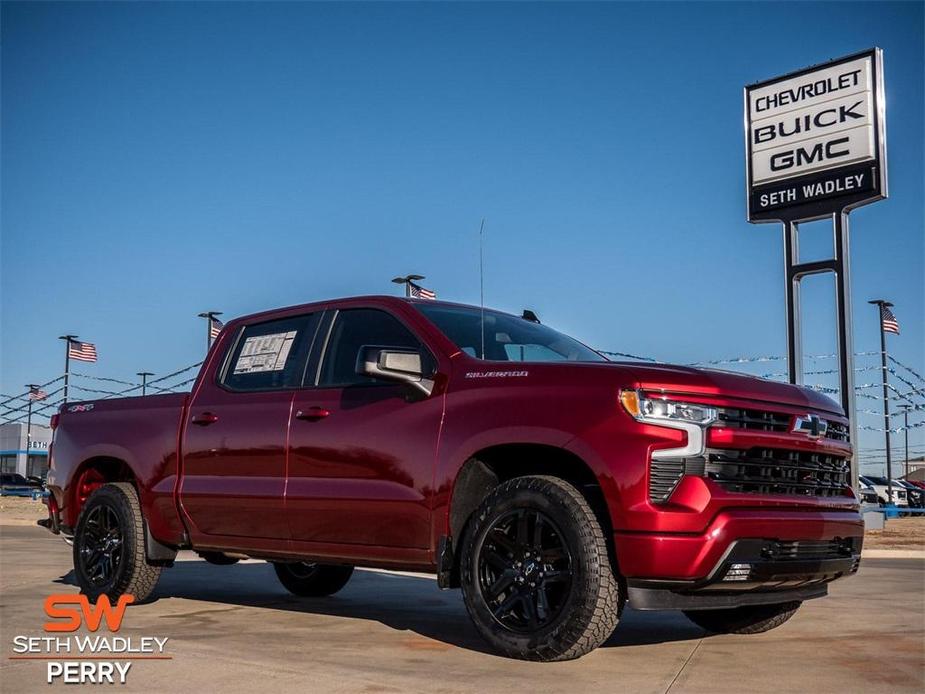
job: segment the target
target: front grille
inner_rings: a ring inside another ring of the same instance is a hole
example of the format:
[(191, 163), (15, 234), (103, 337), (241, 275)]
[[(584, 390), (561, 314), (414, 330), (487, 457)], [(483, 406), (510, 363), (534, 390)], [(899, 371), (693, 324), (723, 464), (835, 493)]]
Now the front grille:
[[(760, 431), (786, 433), (791, 431), (792, 427), (793, 415), (785, 413), (767, 410), (746, 408), (723, 407), (718, 409), (717, 421), (715, 425), (724, 427)], [(844, 424), (826, 418), (827, 428), (825, 438), (838, 441), (849, 442), (849, 428)]]
[(786, 432), (790, 429), (791, 415), (783, 413), (752, 409), (730, 408), (720, 408), (718, 412), (718, 425), (728, 427), (763, 431)]
[(669, 497), (685, 472), (685, 463), (682, 459), (670, 460), (659, 460), (653, 459), (650, 464), (649, 477), (649, 498), (656, 503), (664, 503)]
[(811, 540), (771, 541), (762, 547), (761, 554), (763, 559), (775, 561), (806, 561), (836, 559), (850, 557), (855, 553), (853, 540), (849, 539), (836, 538), (829, 540)]
[(848, 460), (844, 457), (821, 453), (767, 448), (754, 448), (747, 450), (728, 450), (712, 449), (707, 452), (706, 475), (728, 491), (740, 493), (777, 494), (804, 496), (842, 496), (847, 485)]
[(826, 433), (826, 438), (827, 438), (839, 441), (848, 442), (850, 438), (850, 435), (848, 426), (839, 422), (828, 420), (828, 427)]

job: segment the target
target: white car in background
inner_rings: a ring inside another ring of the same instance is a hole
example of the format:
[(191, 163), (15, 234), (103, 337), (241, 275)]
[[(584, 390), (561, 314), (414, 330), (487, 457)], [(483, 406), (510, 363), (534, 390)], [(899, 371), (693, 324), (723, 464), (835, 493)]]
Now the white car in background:
[[(880, 504), (888, 504), (887, 481), (884, 477), (859, 476), (859, 481), (872, 487), (876, 493)], [(907, 490), (893, 480), (892, 489), (893, 504), (898, 507), (908, 507)]]

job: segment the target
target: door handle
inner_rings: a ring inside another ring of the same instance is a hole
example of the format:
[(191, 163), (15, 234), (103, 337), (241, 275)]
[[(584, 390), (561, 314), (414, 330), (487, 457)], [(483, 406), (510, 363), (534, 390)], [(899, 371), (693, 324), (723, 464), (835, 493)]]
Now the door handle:
[(324, 408), (315, 406), (304, 410), (298, 410), (295, 415), (296, 419), (307, 421), (317, 421), (329, 416), (331, 412)]
[(208, 426), (218, 421), (219, 417), (211, 412), (206, 412), (199, 415), (194, 415), (191, 420), (193, 424), (201, 426)]

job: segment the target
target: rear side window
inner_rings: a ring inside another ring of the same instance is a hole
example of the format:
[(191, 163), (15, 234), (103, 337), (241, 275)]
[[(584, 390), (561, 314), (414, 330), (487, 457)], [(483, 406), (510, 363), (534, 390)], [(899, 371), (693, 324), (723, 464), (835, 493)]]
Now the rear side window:
[(423, 348), (421, 341), (393, 316), (381, 310), (369, 309), (352, 309), (338, 312), (333, 325), (321, 371), (320, 386), (341, 386), (382, 384), (383, 382), (355, 373), (360, 348), (364, 346), (373, 346), (420, 349), (424, 352), (426, 364), (428, 353)]
[(318, 323), (318, 314), (301, 316), (245, 326), (234, 343), (224, 367), (221, 384), (232, 390), (244, 391), (285, 389), (300, 387), (307, 359)]

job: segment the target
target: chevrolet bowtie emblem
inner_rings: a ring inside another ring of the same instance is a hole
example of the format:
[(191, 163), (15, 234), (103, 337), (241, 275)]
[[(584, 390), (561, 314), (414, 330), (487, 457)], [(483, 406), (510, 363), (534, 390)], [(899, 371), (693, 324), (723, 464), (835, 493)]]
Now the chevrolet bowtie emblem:
[(804, 433), (813, 438), (818, 438), (826, 434), (828, 425), (826, 421), (815, 415), (810, 414), (803, 417), (797, 417), (793, 428), (793, 432)]

